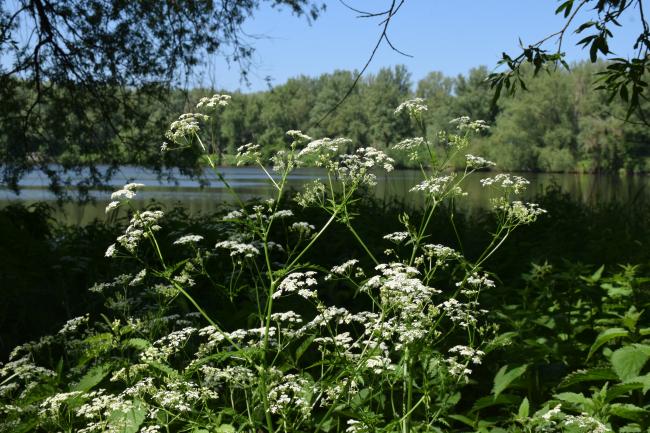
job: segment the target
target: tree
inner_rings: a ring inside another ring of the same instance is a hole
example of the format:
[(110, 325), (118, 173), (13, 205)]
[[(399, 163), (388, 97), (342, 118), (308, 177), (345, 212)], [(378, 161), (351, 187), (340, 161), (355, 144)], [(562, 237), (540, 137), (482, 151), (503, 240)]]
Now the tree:
[[(650, 28), (644, 12), (643, 0), (562, 0), (554, 13), (564, 15), (565, 24), (561, 29), (534, 43), (526, 45), (520, 40), (521, 52), (514, 57), (504, 52), (498, 64), (505, 67), (504, 71), (496, 72), (490, 75), (489, 79), (495, 91), (495, 101), (504, 89), (513, 94), (519, 88), (526, 90), (526, 65), (532, 66), (533, 77), (543, 70), (557, 69), (560, 65), (569, 70), (562, 47), (564, 36), (571, 30), (585, 36), (577, 44), (589, 49), (590, 62), (596, 63), (600, 56), (609, 61), (606, 69), (597, 73), (599, 89), (607, 91), (611, 99), (618, 96), (627, 104), (626, 120), (635, 112), (644, 123), (650, 124), (642, 108), (641, 99), (648, 99), (647, 76), (650, 71)], [(637, 54), (630, 59), (612, 57), (608, 41), (613, 35), (613, 28), (621, 26), (624, 18), (633, 13), (638, 15), (641, 25), (638, 36), (633, 46)], [(579, 12), (591, 9), (592, 15), (589, 20), (579, 24), (575, 22)], [(558, 46), (553, 49), (548, 48), (552, 41)]]
[[(63, 149), (76, 148), (78, 159), (69, 157), (62, 168), (79, 170), (100, 160), (114, 166), (123, 158), (119, 151), (142, 153), (160, 139), (160, 118), (142, 109), (167, 98), (171, 89), (184, 83), (194, 67), (201, 63), (206, 55), (218, 54), (239, 65), (245, 80), (254, 49), (242, 29), (242, 25), (262, 3), (277, 8), (288, 8), (296, 15), (316, 19), (324, 7), (312, 0), (173, 0), (151, 1), (100, 0), (17, 0), (0, 3), (0, 95), (4, 103), (0, 110), (0, 152), (3, 182), (16, 189), (18, 181), (25, 171), (37, 166), (49, 173), (55, 188), (63, 182), (59, 170), (51, 170), (51, 163), (61, 163)], [(92, 168), (87, 182), (91, 187), (106, 178)], [(125, 137), (119, 133), (124, 130), (134, 131), (134, 135)], [(29, 37), (20, 36), (28, 30)]]

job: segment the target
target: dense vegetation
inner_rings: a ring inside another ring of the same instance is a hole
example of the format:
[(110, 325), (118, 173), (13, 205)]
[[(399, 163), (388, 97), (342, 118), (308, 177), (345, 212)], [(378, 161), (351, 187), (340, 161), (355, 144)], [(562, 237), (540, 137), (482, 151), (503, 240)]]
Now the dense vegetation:
[[(424, 198), (425, 207), (410, 210), (402, 203), (382, 208), (365, 194), (375, 184), (375, 170), (392, 170), (394, 161), (380, 150), (366, 146), (347, 153), (349, 139), (314, 139), (297, 130), (288, 131), (292, 143), (272, 156), (275, 199), (237, 204), (214, 215), (191, 219), (183, 213), (131, 207), (140, 184), (128, 184), (114, 193), (106, 213), (123, 216), (114, 227), (94, 224), (84, 228), (52, 228), (45, 208), (3, 210), (8, 232), (32, 245), (25, 256), (44, 270), (21, 288), (7, 289), (13, 327), (43, 321), (32, 329), (46, 330), (44, 324), (82, 313), (64, 323), (58, 331), (14, 348), (0, 371), (0, 431), (157, 432), (444, 432), (644, 432), (650, 424), (647, 364), (650, 354), (646, 268), (612, 265), (624, 259), (645, 263), (650, 232), (646, 205), (587, 209), (552, 189), (540, 198), (542, 206), (517, 199), (528, 183), (521, 177), (501, 173), (481, 180), (485, 193), (491, 196), (492, 211), (465, 217), (453, 205), (464, 198), (464, 179), (493, 162), (464, 152), (487, 130), (484, 122), (456, 118), (453, 130), (435, 135), (447, 145), (440, 150), (427, 138), (426, 107), (418, 98), (401, 104), (393, 114), (407, 117), (419, 135), (392, 145), (414, 162), (422, 161), (424, 179), (411, 190)], [(212, 129), (231, 102), (225, 95), (202, 99), (193, 114), (181, 116), (168, 130), (168, 153), (199, 147), (207, 164), (216, 169), (219, 140)], [(286, 192), (286, 176), (302, 164), (322, 165), (327, 175), (294, 194)], [(18, 285), (26, 263), (7, 249), (5, 273)], [(266, 167), (260, 146), (249, 145), (239, 149), (236, 160)], [(465, 168), (459, 173), (449, 169), (465, 153)], [(5, 336), (9, 342), (19, 337), (16, 327)], [(38, 299), (49, 285), (58, 292)], [(63, 308), (52, 311), (49, 301), (55, 298)]]
[[(424, 119), (430, 139), (435, 147), (440, 144), (434, 135), (439, 131), (449, 129), (448, 119), (465, 115), (484, 120), (493, 127), (487, 135), (474, 141), (472, 151), (486, 155), (499, 164), (499, 169), (515, 171), (644, 172), (649, 170), (649, 130), (645, 125), (625, 120), (626, 105), (617, 99), (609, 101), (606, 94), (594, 90), (593, 73), (602, 69), (604, 64), (575, 64), (571, 72), (561, 71), (542, 75), (529, 83), (529, 90), (499, 101), (497, 106), (491, 105), (492, 93), (486, 80), (489, 71), (483, 67), (471, 70), (467, 76), (448, 77), (435, 72), (414, 84), (404, 67), (385, 69), (362, 80), (340, 108), (330, 115), (325, 116), (353, 84), (354, 72), (340, 71), (315, 78), (298, 77), (265, 92), (233, 94), (231, 106), (215, 127), (218, 164), (232, 164), (238, 147), (250, 142), (260, 145), (263, 156), (268, 157), (287, 145), (284, 131), (298, 129), (315, 136), (342, 136), (352, 139), (348, 151), (371, 145), (389, 152), (401, 166), (412, 165), (404, 155), (389, 149), (390, 145), (414, 134), (413, 127), (405, 117), (394, 117), (390, 108), (409, 97), (421, 97), (431, 106)], [(11, 170), (13, 154), (27, 146), (35, 159), (59, 161), (66, 167), (73, 167), (81, 160), (90, 163), (146, 165), (162, 169), (163, 165), (180, 166), (197, 176), (200, 154), (193, 148), (161, 159), (158, 150), (164, 138), (160, 132), (172, 118), (172, 114), (195, 104), (208, 91), (196, 89), (188, 93), (174, 92), (163, 100), (132, 92), (132, 109), (114, 107), (112, 124), (105, 123), (101, 114), (102, 107), (85, 111), (79, 122), (91, 122), (95, 126), (90, 133), (85, 128), (65, 127), (73, 118), (61, 119), (63, 112), (54, 105), (52, 111), (44, 110), (41, 114), (45, 120), (33, 125), (28, 136), (22, 136), (23, 126), (7, 119), (2, 128), (4, 170)], [(79, 187), (89, 187), (104, 179), (102, 171), (90, 171), (91, 177)], [(56, 178), (56, 170), (50, 172), (60, 185), (75, 183), (75, 176)], [(29, 167), (25, 165), (14, 174), (13, 182)], [(17, 107), (2, 106), (8, 112)], [(99, 144), (109, 142), (109, 149)], [(456, 161), (461, 168), (464, 161)]]

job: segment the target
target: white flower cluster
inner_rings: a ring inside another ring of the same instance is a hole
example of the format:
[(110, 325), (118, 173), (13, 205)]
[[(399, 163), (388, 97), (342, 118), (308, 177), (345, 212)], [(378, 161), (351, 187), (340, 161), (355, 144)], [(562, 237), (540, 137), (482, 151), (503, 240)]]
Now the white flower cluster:
[(381, 264), (375, 268), (381, 274), (372, 277), (367, 281), (362, 289), (367, 290), (378, 289), (382, 308), (392, 314), (392, 318), (395, 322), (392, 328), (397, 335), (399, 343), (398, 348), (415, 342), (424, 338), (431, 333), (433, 321), (438, 314), (438, 310), (433, 303), (433, 297), (442, 292), (426, 285), (418, 278), (419, 271), (415, 268), (399, 263)]
[(466, 164), (468, 168), (472, 168), (476, 169), (485, 168), (493, 166), (496, 166), (496, 163), (479, 156), (475, 156), (470, 154), (466, 154)]
[(484, 310), (477, 311), (477, 303), (474, 301), (463, 303), (454, 298), (450, 298), (439, 305), (438, 308), (443, 311), (448, 318), (454, 323), (465, 329), (475, 325), (477, 322), (476, 313), (484, 312)]
[(276, 299), (285, 294), (290, 293), (296, 293), (300, 296), (306, 299), (312, 299), (317, 297), (317, 294), (315, 290), (310, 288), (316, 285), (317, 281), (314, 277), (317, 273), (313, 271), (308, 271), (303, 273), (299, 272), (292, 273), (286, 276), (272, 296), (275, 300)]
[(307, 237), (315, 230), (315, 226), (306, 222), (294, 222), (289, 228), (289, 230), (297, 233), (301, 236), (303, 237)]
[(454, 195), (459, 196), (466, 195), (459, 186), (453, 186), (453, 181), (456, 175), (452, 174), (451, 175), (441, 176), (428, 178), (416, 185), (409, 190), (412, 192), (423, 192), (433, 199), (435, 201), (440, 201), (446, 196), (450, 196)]
[(348, 433), (368, 433), (372, 431), (368, 426), (360, 421), (353, 419), (349, 419), (347, 422), (348, 427), (346, 428), (345, 432)]
[(376, 185), (376, 176), (369, 171), (375, 167), (380, 167), (389, 172), (393, 170), (393, 166), (394, 160), (386, 155), (383, 151), (378, 150), (372, 147), (358, 148), (354, 154), (349, 154), (341, 155), (340, 160), (333, 168), (339, 180), (349, 185), (363, 185), (372, 186)]
[(209, 116), (199, 113), (186, 113), (179, 116), (179, 119), (171, 123), (169, 130), (165, 134), (166, 138), (175, 143), (180, 144), (188, 144), (189, 138), (200, 132), (200, 122), (204, 122), (208, 120)]
[(326, 188), (324, 184), (319, 180), (314, 180), (314, 181), (307, 183), (303, 185), (303, 191), (296, 194), (295, 201), (302, 207), (307, 207), (315, 205), (324, 202), (324, 197)]
[(309, 418), (311, 411), (311, 406), (308, 397), (313, 391), (309, 381), (303, 377), (295, 374), (285, 374), (271, 389), (268, 394), (268, 398), (270, 405), (270, 409), (271, 413), (286, 416), (293, 412), (297, 412), (305, 418)]
[(516, 194), (523, 192), (529, 184), (530, 182), (526, 179), (520, 176), (515, 176), (505, 173), (500, 173), (493, 177), (488, 177), (480, 180), (482, 187), (491, 186), (497, 187), (509, 192), (510, 191)]
[(186, 380), (175, 380), (167, 383), (165, 387), (157, 389), (152, 396), (153, 400), (161, 406), (169, 410), (188, 413), (192, 411), (198, 401), (204, 401), (213, 400), (218, 398), (218, 394), (212, 390), (203, 386), (200, 386), (191, 381)]
[(284, 210), (279, 210), (274, 213), (271, 215), (271, 219), (282, 218), (288, 218), (293, 216), (294, 215), (292, 211), (287, 209), (282, 209)]
[(343, 138), (337, 138), (333, 139), (327, 138), (321, 138), (323, 139), (314, 140), (308, 143), (305, 148), (301, 149), (297, 155), (301, 162), (312, 162), (317, 166), (321, 166), (328, 165), (331, 161), (334, 155), (338, 152), (340, 148), (348, 145), (352, 143), (351, 139)]
[(221, 107), (226, 107), (229, 103), (231, 99), (231, 95), (225, 95), (215, 94), (211, 97), (202, 97), (199, 101), (196, 106), (197, 109), (202, 109), (206, 111), (213, 111)]
[(46, 398), (40, 405), (39, 415), (43, 416), (58, 417), (61, 406), (71, 400), (74, 400), (80, 397), (82, 393), (81, 391), (70, 391), (72, 392), (67, 392), (55, 394)]
[[(138, 212), (131, 218), (129, 226), (126, 228), (125, 233), (117, 238), (117, 243), (131, 253), (134, 253), (143, 238), (148, 238), (150, 234), (161, 229), (157, 222), (164, 216), (163, 211), (148, 211)], [(112, 257), (117, 253), (116, 244), (112, 244), (108, 248), (105, 254), (106, 257)]]
[(397, 244), (401, 243), (409, 237), (409, 233), (407, 232), (395, 232), (383, 236), (383, 239), (393, 242)]
[(426, 244), (422, 246), (425, 256), (431, 259), (435, 257), (436, 260), (435, 263), (436, 266), (444, 266), (448, 261), (455, 260), (462, 258), (461, 254), (450, 247), (444, 245), (438, 244)]
[(58, 334), (64, 335), (71, 334), (77, 331), (79, 327), (88, 323), (89, 319), (89, 314), (85, 314), (87, 315), (77, 317), (72, 319), (68, 320), (58, 332)]
[(251, 258), (260, 254), (259, 249), (251, 244), (247, 243), (244, 243), (232, 240), (218, 242), (214, 247), (223, 249), (230, 250), (230, 257), (238, 257)]
[[(466, 284), (473, 287), (477, 289), (484, 288), (494, 288), (495, 284), (493, 280), (489, 279), (486, 274), (480, 275), (476, 272), (474, 272), (465, 279)], [(459, 287), (463, 285), (463, 282), (459, 282), (455, 284)]]
[(426, 140), (422, 137), (415, 137), (413, 138), (408, 138), (403, 140), (397, 144), (393, 146), (393, 149), (407, 152), (410, 160), (413, 161), (417, 160), (419, 157), (419, 152), (426, 144)]
[(571, 426), (578, 427), (579, 431), (593, 433), (609, 433), (613, 430), (602, 422), (586, 413), (581, 413), (583, 414), (577, 416), (571, 415), (566, 415), (562, 423), (566, 426)]
[(451, 348), (450, 348), (448, 352), (464, 358), (471, 361), (475, 365), (481, 364), (482, 358), (486, 355), (483, 351), (466, 346), (461, 345), (457, 345)]
[(534, 222), (541, 215), (545, 214), (547, 210), (541, 209), (537, 203), (525, 203), (521, 201), (517, 201), (509, 202), (502, 198), (493, 200), (493, 206), (495, 210), (503, 212), (507, 224), (511, 225), (528, 224)]
[(303, 322), (301, 315), (292, 311), (285, 311), (287, 312), (273, 313), (271, 316), (271, 320), (276, 322), (287, 323), (293, 323), (298, 324)]
[(252, 143), (248, 143), (241, 146), (237, 148), (237, 153), (235, 159), (238, 166), (244, 165), (248, 163), (259, 163), (261, 159), (260, 146)]
[(413, 98), (402, 103), (396, 108), (394, 113), (397, 115), (405, 111), (410, 117), (418, 119), (424, 112), (428, 110), (427, 106), (424, 99), (420, 98)]
[(107, 213), (119, 207), (122, 202), (128, 201), (134, 198), (136, 194), (136, 190), (139, 188), (144, 187), (144, 185), (140, 183), (129, 183), (125, 185), (120, 189), (116, 191), (111, 194), (111, 202), (106, 206), (105, 211)]
[(224, 383), (228, 383), (231, 387), (240, 388), (249, 387), (258, 380), (258, 376), (250, 369), (246, 367), (236, 365), (220, 368), (204, 365), (200, 369), (203, 374), (203, 382), (210, 387), (217, 387)]
[[(350, 275), (355, 266), (360, 262), (356, 259), (351, 259), (339, 265), (335, 266), (331, 268), (330, 273), (334, 275), (345, 276)], [(363, 275), (363, 270), (357, 266), (356, 270), (356, 274), (359, 275), (359, 274)], [(332, 278), (329, 274), (328, 277)]]
[(461, 116), (461, 117), (450, 120), (450, 124), (455, 125), (459, 131), (470, 131), (478, 133), (484, 131), (488, 130), (490, 128), (484, 120), (472, 120), (467, 116)]
[(172, 243), (176, 245), (193, 244), (197, 243), (204, 239), (202, 235), (198, 235), (188, 234), (190, 235), (185, 235), (179, 238), (175, 241)]
[(307, 142), (311, 141), (312, 139), (313, 138), (308, 135), (304, 134), (302, 131), (298, 130), (287, 130), (286, 135), (290, 137), (294, 140), (294, 143)]

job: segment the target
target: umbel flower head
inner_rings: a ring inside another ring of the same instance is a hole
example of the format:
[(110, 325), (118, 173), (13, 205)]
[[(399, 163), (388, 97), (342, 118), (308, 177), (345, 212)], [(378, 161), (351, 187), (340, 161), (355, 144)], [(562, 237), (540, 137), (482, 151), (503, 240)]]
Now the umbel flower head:
[(427, 106), (424, 99), (420, 98), (415, 98), (402, 102), (395, 110), (395, 114), (398, 115), (403, 112), (405, 112), (412, 118), (417, 119), (421, 117), (422, 113), (428, 110)]

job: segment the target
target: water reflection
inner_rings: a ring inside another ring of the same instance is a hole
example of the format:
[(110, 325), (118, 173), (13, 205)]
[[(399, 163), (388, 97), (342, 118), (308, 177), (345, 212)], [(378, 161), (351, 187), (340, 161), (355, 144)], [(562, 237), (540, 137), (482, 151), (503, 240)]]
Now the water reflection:
[[(176, 181), (159, 180), (154, 172), (137, 167), (122, 167), (111, 183), (116, 188), (128, 182), (139, 182), (148, 186), (138, 194), (138, 206), (145, 206), (153, 201), (167, 207), (180, 205), (186, 208), (190, 214), (209, 213), (225, 202), (232, 202), (233, 198), (214, 174), (206, 175), (209, 186), (201, 187), (200, 181), (175, 173)], [(591, 205), (616, 201), (633, 205), (648, 200), (650, 178), (646, 176), (634, 176), (628, 177), (573, 174), (536, 174), (526, 173), (525, 177), (531, 182), (523, 200), (530, 199), (553, 185), (570, 194), (575, 200)], [(385, 202), (396, 200), (417, 206), (423, 203), (421, 194), (409, 192), (410, 188), (421, 180), (421, 173), (416, 170), (399, 170), (391, 173), (378, 175), (378, 184), (374, 191), (375, 197)], [(222, 169), (225, 178), (238, 192), (243, 199), (270, 197), (273, 193), (273, 187), (262, 170), (249, 167), (241, 168), (230, 167)], [(6, 188), (0, 188), (0, 207), (17, 202), (28, 204), (39, 201), (44, 201), (56, 206), (56, 198), (47, 189), (47, 177), (40, 172), (32, 172), (21, 181), (22, 191), (18, 196)], [(110, 192), (94, 191), (90, 194), (96, 202), (83, 205), (67, 203), (57, 208), (57, 218), (71, 224), (84, 224), (97, 218), (104, 219), (104, 208), (110, 199)], [(470, 211), (488, 206), (490, 195), (480, 184), (479, 179), (493, 174), (482, 173), (471, 178), (462, 188), (469, 193), (467, 197), (458, 201), (458, 205)], [(289, 186), (298, 189), (305, 181), (324, 177), (325, 173), (321, 169), (303, 168), (296, 171), (289, 179)], [(72, 176), (69, 181), (74, 184)]]

